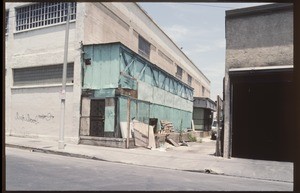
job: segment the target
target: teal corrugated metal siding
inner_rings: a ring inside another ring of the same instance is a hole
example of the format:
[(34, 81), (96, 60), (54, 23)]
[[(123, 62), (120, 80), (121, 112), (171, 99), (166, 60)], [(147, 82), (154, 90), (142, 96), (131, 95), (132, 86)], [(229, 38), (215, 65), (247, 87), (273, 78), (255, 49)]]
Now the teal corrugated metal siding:
[[(135, 120), (141, 121), (142, 122), (147, 123), (149, 122), (149, 118), (157, 118), (158, 120), (158, 126), (160, 129), (160, 125), (159, 121), (162, 120), (167, 120), (173, 123), (174, 129), (178, 131), (180, 130), (181, 122), (182, 120), (182, 128), (191, 128), (192, 112), (165, 106), (163, 105), (155, 104), (144, 101), (137, 100), (133, 99), (131, 99), (131, 106), (130, 119), (135, 118)], [(119, 119), (122, 123), (127, 121), (127, 97), (123, 96), (121, 96), (118, 101), (119, 101)]]
[(84, 46), (84, 59), (91, 59), (91, 65), (86, 65), (83, 62), (84, 76), (84, 81), (83, 88), (95, 89), (112, 88), (117, 88), (118, 86), (119, 75), (120, 71), (119, 66), (119, 45), (113, 44), (109, 44), (105, 45), (92, 45)]

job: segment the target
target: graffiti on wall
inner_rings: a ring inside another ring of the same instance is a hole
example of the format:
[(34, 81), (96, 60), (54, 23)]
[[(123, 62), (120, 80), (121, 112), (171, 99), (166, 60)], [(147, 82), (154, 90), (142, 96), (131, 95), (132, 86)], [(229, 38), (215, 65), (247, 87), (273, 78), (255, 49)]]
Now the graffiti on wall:
[(25, 114), (19, 114), (19, 112), (17, 112), (15, 118), (17, 120), (23, 121), (34, 124), (38, 124), (40, 120), (51, 121), (49, 120), (54, 119), (54, 116), (50, 113), (45, 114), (41, 114), (33, 116), (29, 114), (23, 115)]

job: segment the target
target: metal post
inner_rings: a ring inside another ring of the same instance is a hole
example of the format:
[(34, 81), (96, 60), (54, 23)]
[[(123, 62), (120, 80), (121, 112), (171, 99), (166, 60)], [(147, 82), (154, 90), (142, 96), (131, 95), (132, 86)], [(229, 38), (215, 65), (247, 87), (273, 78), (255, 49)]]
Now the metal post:
[(62, 81), (61, 100), (61, 115), (60, 128), (59, 135), (58, 148), (60, 149), (64, 149), (65, 144), (64, 143), (64, 129), (65, 109), (66, 91), (66, 83), (67, 65), (68, 48), (69, 30), (69, 26), (70, 8), (70, 3), (68, 3), (68, 7), (66, 25), (65, 37), (64, 54), (64, 59), (63, 68)]
[(220, 156), (221, 155), (220, 148), (220, 98), (218, 94), (217, 97), (217, 132), (216, 147), (216, 156)]
[(129, 147), (130, 130), (130, 111), (131, 101), (129, 97), (128, 96), (127, 105), (127, 142), (126, 140), (127, 144), (126, 148), (128, 149)]

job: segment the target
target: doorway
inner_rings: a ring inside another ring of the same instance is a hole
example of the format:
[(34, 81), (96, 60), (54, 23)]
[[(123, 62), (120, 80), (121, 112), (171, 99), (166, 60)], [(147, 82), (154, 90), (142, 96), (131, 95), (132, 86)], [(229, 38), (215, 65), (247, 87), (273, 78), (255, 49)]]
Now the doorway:
[(264, 73), (253, 75), (245, 75), (237, 77), (231, 76), (232, 88), (232, 100), (232, 156), (235, 157), (265, 160), (284, 161), (293, 161), (293, 154), (292, 150), (294, 141), (294, 130), (295, 126), (294, 121), (294, 113), (293, 85), (291, 80), (292, 74), (285, 72), (279, 72), (275, 73)]
[(99, 99), (95, 100), (91, 100), (90, 107), (90, 136), (103, 137), (104, 137), (104, 133), (105, 117), (105, 100), (103, 99)]

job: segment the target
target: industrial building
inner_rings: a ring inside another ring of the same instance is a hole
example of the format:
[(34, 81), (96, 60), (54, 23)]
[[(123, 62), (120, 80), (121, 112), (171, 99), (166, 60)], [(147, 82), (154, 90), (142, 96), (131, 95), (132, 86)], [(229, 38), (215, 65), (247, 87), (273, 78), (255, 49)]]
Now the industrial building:
[(286, 4), (276, 3), (253, 7), (226, 11), (226, 60), (225, 77), (224, 134), (224, 157), (235, 157), (268, 160), (285, 161), (293, 161), (293, 149), (295, 125), (294, 103), (295, 101), (294, 95), (293, 72), (294, 63), (293, 58), (293, 4)]
[[(145, 123), (156, 121), (158, 130), (160, 120), (167, 120), (171, 122), (176, 130), (191, 127), (193, 108), (193, 97), (210, 98), (210, 81), (168, 36), (161, 29), (137, 3), (87, 2), (78, 2), (71, 5), (66, 95), (65, 124), (65, 141), (77, 143), (81, 140), (100, 138), (107, 140), (111, 138), (122, 138), (121, 131), (121, 124), (128, 121), (127, 104), (128, 97), (131, 101), (130, 117)], [(66, 25), (67, 3), (59, 2), (45, 2), (41, 3), (6, 3), (5, 66), (5, 130), (7, 135), (38, 138), (43, 137), (57, 141), (59, 130), (61, 113), (60, 108), (61, 83)]]

